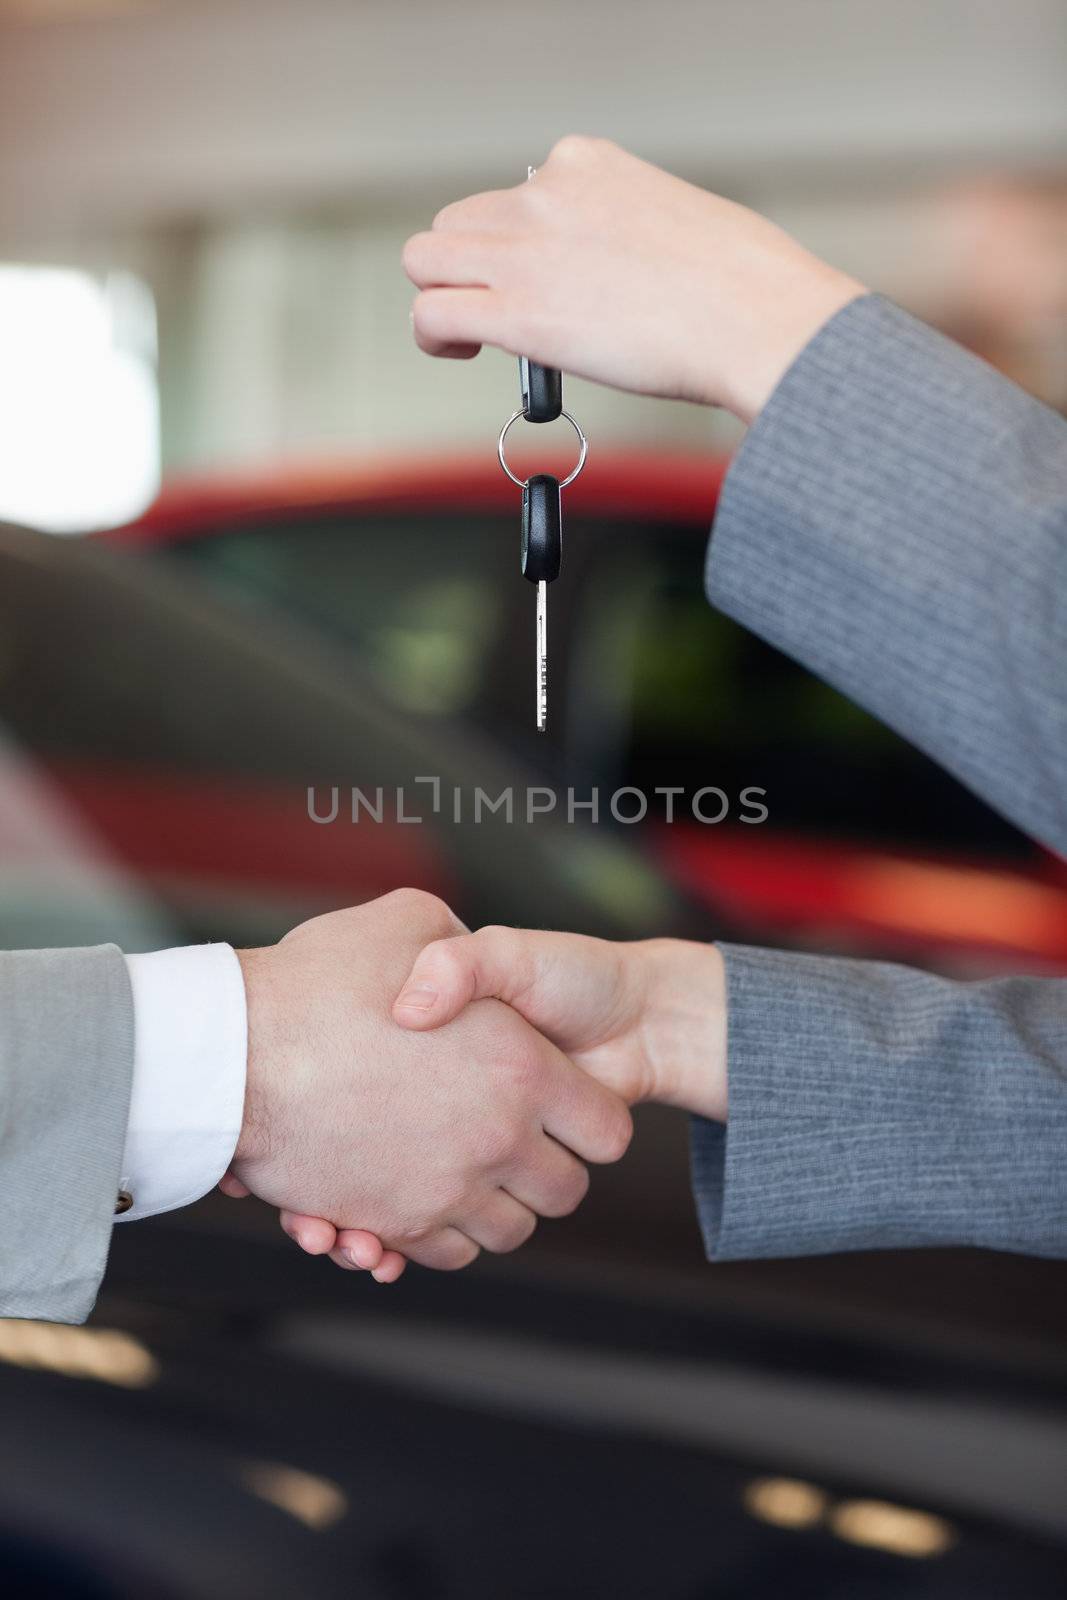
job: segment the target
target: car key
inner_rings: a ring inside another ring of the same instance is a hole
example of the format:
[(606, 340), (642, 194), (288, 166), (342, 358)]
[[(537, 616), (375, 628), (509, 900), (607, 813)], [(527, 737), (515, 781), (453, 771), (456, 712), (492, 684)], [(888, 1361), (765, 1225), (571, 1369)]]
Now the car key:
[(547, 587), (559, 574), (561, 562), (562, 529), (560, 483), (552, 474), (537, 474), (528, 479), (523, 490), (522, 519), (521, 570), (524, 577), (536, 584), (535, 704), (537, 730), (544, 733), (547, 725)]
[[(544, 733), (547, 727), (547, 586), (560, 574), (562, 538), (561, 492), (584, 468), (588, 443), (579, 425), (563, 405), (561, 371), (519, 357), (521, 407), (503, 424), (498, 441), (498, 457), (504, 473), (523, 490), (520, 568), (524, 577), (536, 584), (535, 653), (535, 702), (537, 731)], [(579, 458), (572, 472), (562, 480), (544, 472), (521, 480), (508, 466), (504, 445), (511, 426), (520, 418), (535, 424), (552, 421), (562, 416), (573, 428), (579, 441)], [(528, 180), (534, 177), (536, 169), (529, 167)]]
[(536, 638), (536, 725), (539, 732), (545, 732), (547, 725), (547, 584), (555, 580), (560, 571), (562, 538), (560, 491), (575, 480), (584, 467), (588, 447), (584, 433), (568, 410), (561, 409), (560, 414), (573, 428), (579, 440), (579, 459), (567, 477), (561, 480), (550, 474), (536, 474), (526, 479), (519, 478), (508, 465), (505, 450), (507, 436), (513, 424), (525, 415), (520, 408), (505, 423), (498, 440), (498, 457), (503, 471), (523, 492), (522, 539), (520, 564), (523, 575), (537, 584)]

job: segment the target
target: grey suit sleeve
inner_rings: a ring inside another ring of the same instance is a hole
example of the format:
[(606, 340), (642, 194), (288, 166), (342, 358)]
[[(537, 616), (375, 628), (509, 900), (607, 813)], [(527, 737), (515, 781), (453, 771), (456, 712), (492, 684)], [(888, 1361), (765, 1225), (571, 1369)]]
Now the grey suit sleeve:
[(1067, 982), (1019, 978), (962, 984), (894, 965), (724, 946), (728, 984), (729, 1123), (693, 1122), (693, 1186), (708, 1254), (718, 1259), (798, 1255), (883, 1247), (974, 1245), (1055, 1256), (1067, 1254)]
[(115, 946), (71, 950), (0, 952), (0, 1315), (79, 1323), (89, 1314), (106, 1265), (128, 1117), (134, 1054), (133, 1002), (125, 960)]
[(724, 484), (707, 559), (707, 587), (713, 604), (810, 668), (938, 762), (1034, 838), (1067, 855), (1067, 422), (980, 361), (878, 296), (853, 301), (823, 328), (788, 371), (745, 440)]
[[(708, 592), (714, 604), (810, 668), (913, 742), (1030, 834), (1060, 852), (1067, 850), (1067, 424), (980, 362), (873, 295), (850, 304), (819, 333), (787, 374), (750, 432), (725, 482), (708, 557)], [(1017, 978), (995, 983), (954, 983), (904, 968), (727, 946), (730, 1118), (728, 1127), (693, 1121), (694, 1188), (709, 1254), (721, 1259), (891, 1246), (965, 1244), (1067, 1255), (1067, 981)]]

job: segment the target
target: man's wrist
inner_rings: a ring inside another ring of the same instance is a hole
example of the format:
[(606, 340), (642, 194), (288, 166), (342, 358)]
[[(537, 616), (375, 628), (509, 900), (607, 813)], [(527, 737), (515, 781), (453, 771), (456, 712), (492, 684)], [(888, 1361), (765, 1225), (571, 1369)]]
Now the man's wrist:
[(715, 945), (672, 939), (654, 939), (631, 947), (639, 967), (643, 1051), (647, 1063), (649, 1088), (647, 1098), (720, 1121), (727, 1120), (726, 992), (725, 967), (721, 954)]
[(263, 1060), (265, 1054), (266, 1000), (265, 965), (270, 952), (268, 947), (235, 951), (240, 966), (245, 989), (247, 1025), (247, 1049), (244, 1105), (241, 1128), (233, 1159), (234, 1166), (259, 1159), (268, 1151), (270, 1142), (265, 1100), (262, 1090)]

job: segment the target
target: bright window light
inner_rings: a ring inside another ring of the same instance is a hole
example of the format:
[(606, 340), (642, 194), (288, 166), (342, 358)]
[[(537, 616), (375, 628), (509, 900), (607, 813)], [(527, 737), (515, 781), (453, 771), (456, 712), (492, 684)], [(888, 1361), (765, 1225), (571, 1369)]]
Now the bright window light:
[(0, 266), (0, 518), (55, 532), (76, 532), (123, 522), (137, 515), (153, 499), (159, 483), (159, 410), (154, 302), (147, 287), (132, 275), (116, 273), (101, 278), (86, 272), (60, 268)]

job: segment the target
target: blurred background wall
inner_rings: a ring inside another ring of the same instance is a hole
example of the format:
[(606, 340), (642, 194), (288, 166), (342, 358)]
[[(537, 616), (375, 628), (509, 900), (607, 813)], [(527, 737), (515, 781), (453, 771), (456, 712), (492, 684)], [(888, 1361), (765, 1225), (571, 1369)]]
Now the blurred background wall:
[[(35, 361), (53, 301), (38, 297), (31, 317), (25, 275), (0, 274), (0, 329), (20, 329), (23, 351), (0, 378), (7, 470), (0, 460), (0, 512), (69, 528), (132, 513), (164, 472), (460, 442), (491, 445), (514, 390), (513, 369), (501, 356), (455, 366), (430, 363), (413, 348), (408, 323), (410, 292), (397, 260), (404, 237), (465, 191), (517, 182), (564, 131), (601, 132), (686, 176), (764, 209), (821, 253), (964, 338), (1058, 405), (1067, 395), (1067, 6), (1048, 0), (678, 0), (657, 6), (632, 0), (543, 0), (538, 6), (413, 0), (0, 0), (0, 263), (83, 268), (100, 290), (96, 354), (72, 377), (57, 352)], [(725, 418), (575, 386), (571, 398), (592, 438), (672, 443), (730, 442)], [(65, 460), (65, 485), (18, 487), (19, 429)], [(124, 404), (98, 405), (100, 340), (141, 374), (117, 378)], [(81, 417), (86, 460), (79, 469), (61, 435)], [(98, 481), (107, 471), (125, 480), (108, 495)], [(151, 393), (158, 377), (158, 434)]]

